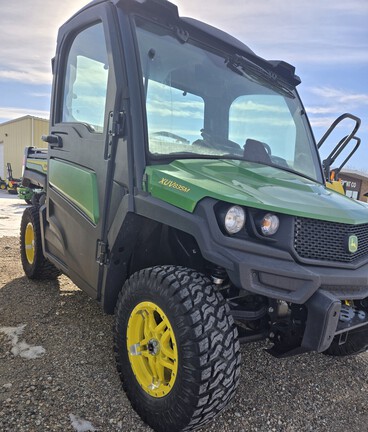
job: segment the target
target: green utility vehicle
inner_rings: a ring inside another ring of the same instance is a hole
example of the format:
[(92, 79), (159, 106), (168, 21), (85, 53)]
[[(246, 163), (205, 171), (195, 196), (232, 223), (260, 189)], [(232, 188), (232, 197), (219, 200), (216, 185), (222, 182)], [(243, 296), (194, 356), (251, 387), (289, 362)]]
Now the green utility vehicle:
[(47, 172), (37, 180), (43, 192), (37, 204), (26, 209), (21, 224), (21, 254), (24, 271), (29, 278), (54, 278), (62, 271), (99, 303), (107, 313), (115, 313), (114, 339), (117, 367), (125, 390), (136, 412), (156, 431), (194, 430), (214, 418), (228, 403), (237, 387), (240, 369), (239, 343), (269, 339), (269, 353), (280, 358), (312, 350), (338, 356), (364, 351), (368, 344), (368, 206), (327, 189), (316, 143), (296, 88), (300, 81), (292, 66), (282, 61), (264, 61), (240, 41), (215, 28), (193, 19), (179, 17), (177, 7), (166, 0), (95, 0), (76, 14), (59, 29), (56, 55), (52, 63), (54, 76), (48, 142)]
[(37, 205), (40, 198), (44, 193), (44, 188), (47, 171), (47, 149), (40, 149), (31, 146), (25, 148), (23, 161), (22, 180), (17, 190), (19, 198), (24, 199), (29, 204)]

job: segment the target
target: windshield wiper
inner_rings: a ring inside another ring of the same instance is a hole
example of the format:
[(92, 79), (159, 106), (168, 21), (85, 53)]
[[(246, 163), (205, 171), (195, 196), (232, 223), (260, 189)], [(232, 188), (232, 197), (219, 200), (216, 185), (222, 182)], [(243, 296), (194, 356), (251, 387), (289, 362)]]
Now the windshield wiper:
[(239, 55), (233, 55), (225, 61), (228, 68), (234, 72), (251, 80), (259, 83), (272, 90), (274, 90), (283, 95), (294, 99), (295, 97), (294, 92), (293, 94), (294, 87), (283, 80), (276, 73), (271, 70), (266, 69)]

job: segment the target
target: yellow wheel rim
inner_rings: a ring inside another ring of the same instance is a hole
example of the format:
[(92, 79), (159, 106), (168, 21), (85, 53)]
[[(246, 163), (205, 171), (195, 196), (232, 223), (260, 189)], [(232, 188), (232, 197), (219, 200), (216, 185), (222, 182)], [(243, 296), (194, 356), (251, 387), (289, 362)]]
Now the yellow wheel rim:
[(26, 227), (25, 234), (25, 251), (27, 260), (29, 264), (33, 264), (35, 255), (34, 238), (34, 231), (32, 223), (29, 222)]
[(131, 314), (128, 322), (127, 335), (127, 347), (130, 363), (134, 374), (139, 384), (143, 390), (153, 397), (158, 398), (164, 397), (172, 390), (177, 376), (178, 366), (178, 353), (176, 341), (173, 329), (168, 319), (162, 309), (155, 304), (147, 301), (139, 303), (134, 309)]

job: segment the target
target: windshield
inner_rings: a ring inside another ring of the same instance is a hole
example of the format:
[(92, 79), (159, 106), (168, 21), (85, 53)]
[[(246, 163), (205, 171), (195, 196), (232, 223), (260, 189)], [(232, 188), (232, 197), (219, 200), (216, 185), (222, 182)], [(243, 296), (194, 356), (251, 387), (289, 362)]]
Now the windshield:
[(278, 84), (276, 79), (267, 82), (267, 74), (256, 73), (250, 69), (248, 74), (246, 62), (239, 68), (229, 63), (229, 55), (208, 48), (190, 39), (185, 43), (177, 38), (174, 32), (157, 25), (142, 20), (137, 23), (137, 37), (145, 92), (149, 148), (152, 158), (210, 158), (237, 159), (265, 165), (273, 165), (285, 170), (292, 171), (318, 181), (322, 180), (317, 151), (296, 92)]

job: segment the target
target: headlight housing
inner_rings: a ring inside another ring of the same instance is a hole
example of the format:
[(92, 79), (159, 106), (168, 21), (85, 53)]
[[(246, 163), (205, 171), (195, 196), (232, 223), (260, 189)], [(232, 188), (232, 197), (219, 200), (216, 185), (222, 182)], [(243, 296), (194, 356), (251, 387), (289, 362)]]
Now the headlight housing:
[(277, 215), (270, 213), (265, 214), (259, 223), (259, 228), (261, 232), (264, 236), (271, 236), (275, 234), (278, 230), (280, 225), (280, 223), (279, 219)]
[(244, 209), (241, 207), (236, 205), (229, 208), (225, 216), (224, 222), (224, 226), (228, 234), (235, 234), (237, 233), (244, 227), (246, 219), (246, 215)]

